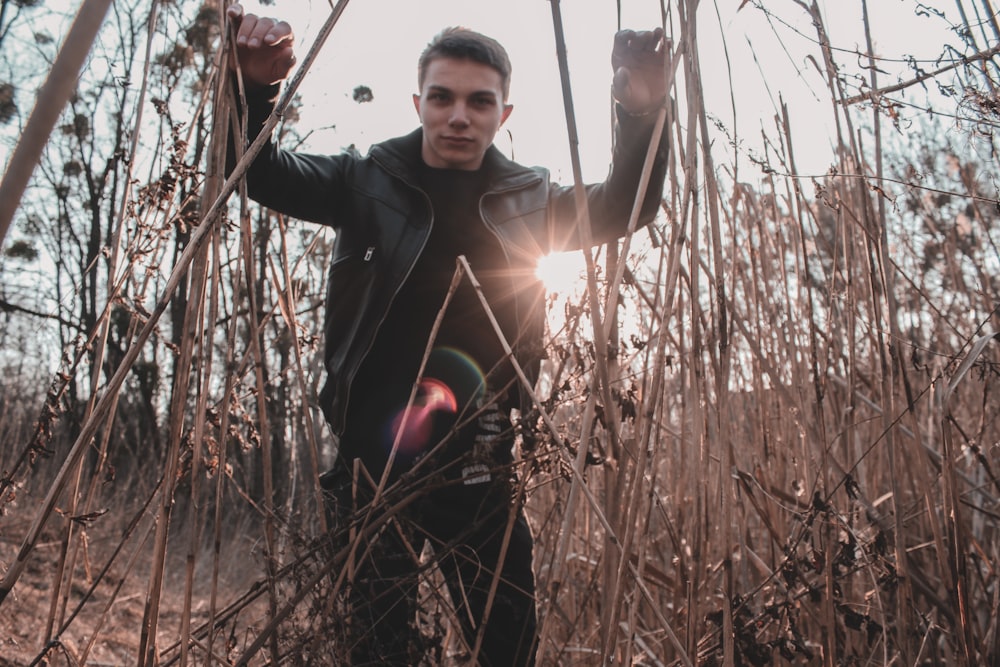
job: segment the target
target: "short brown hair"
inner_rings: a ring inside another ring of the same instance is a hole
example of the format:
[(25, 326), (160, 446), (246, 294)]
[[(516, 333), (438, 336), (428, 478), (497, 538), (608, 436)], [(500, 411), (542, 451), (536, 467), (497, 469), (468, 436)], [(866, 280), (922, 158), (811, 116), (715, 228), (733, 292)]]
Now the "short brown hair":
[(494, 39), (464, 27), (448, 27), (437, 34), (425, 48), (418, 61), (418, 84), (421, 89), (429, 66), (434, 59), (449, 58), (472, 61), (486, 65), (496, 70), (501, 76), (501, 83), (504, 101), (508, 98), (510, 84), (511, 64), (506, 50)]

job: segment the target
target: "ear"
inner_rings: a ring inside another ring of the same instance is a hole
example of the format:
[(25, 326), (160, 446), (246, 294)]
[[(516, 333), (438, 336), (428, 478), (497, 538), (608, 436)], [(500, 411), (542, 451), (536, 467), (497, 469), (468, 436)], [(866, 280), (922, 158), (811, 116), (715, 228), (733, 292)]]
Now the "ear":
[(505, 122), (512, 112), (515, 107), (511, 104), (505, 104), (503, 108), (500, 124), (501, 126)]
[(421, 114), (420, 104), (421, 100), (421, 95), (414, 93), (412, 97), (414, 106), (419, 118)]

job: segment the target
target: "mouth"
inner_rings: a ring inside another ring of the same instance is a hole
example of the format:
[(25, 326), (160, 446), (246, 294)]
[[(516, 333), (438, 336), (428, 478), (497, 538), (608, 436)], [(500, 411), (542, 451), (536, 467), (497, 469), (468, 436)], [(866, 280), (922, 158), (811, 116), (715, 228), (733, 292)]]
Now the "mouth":
[(455, 146), (465, 146), (472, 145), (474, 142), (473, 138), (461, 136), (442, 136), (441, 140), (447, 144)]

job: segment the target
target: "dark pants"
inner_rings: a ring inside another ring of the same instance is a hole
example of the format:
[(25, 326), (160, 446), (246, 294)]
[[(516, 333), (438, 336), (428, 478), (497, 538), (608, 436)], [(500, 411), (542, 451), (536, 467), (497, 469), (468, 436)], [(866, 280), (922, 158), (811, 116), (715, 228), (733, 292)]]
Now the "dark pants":
[[(368, 513), (373, 487), (363, 476), (352, 488), (352, 472), (340, 462), (322, 480), (335, 527), (335, 547), (345, 549), (354, 535), (362, 535), (356, 549), (352, 574), (346, 582), (348, 597), (347, 639), (353, 665), (418, 665), (422, 659), (434, 660), (434, 650), (416, 628), (420, 554), (426, 539), (434, 552), (433, 564), (442, 572), (470, 652), (482, 634), (479, 664), (490, 667), (533, 665), (537, 631), (532, 564), (532, 536), (519, 504), (515, 504), (509, 472), (499, 475), (466, 470), (463, 478), (460, 464), (454, 474), (435, 475), (434, 480), (398, 485), (385, 495), (375, 512)], [(406, 506), (389, 521), (380, 520), (386, 510), (403, 501)], [(499, 572), (492, 603), (488, 608), (489, 593)], [(510, 525), (509, 538), (504, 552), (504, 539)]]

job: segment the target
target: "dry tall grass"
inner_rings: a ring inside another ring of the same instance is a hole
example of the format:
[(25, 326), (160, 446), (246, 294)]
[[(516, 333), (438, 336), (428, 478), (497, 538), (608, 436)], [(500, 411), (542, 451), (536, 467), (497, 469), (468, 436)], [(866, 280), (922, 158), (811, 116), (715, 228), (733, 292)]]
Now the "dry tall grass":
[[(845, 87), (841, 61), (855, 56), (832, 45), (816, 2), (789, 2), (812, 17), (838, 136), (837, 163), (823, 179), (797, 173), (793, 125), (810, 122), (779, 111), (762, 188), (734, 180), (729, 153), (707, 149), (715, 135), (702, 91), (697, 0), (677, 0), (661, 7), (675, 55), (667, 75), (675, 102), (660, 117), (673, 146), (661, 221), (587, 261), (589, 289), (553, 332), (537, 405), (542, 438), (516, 464), (534, 533), (541, 631), (540, 665), (748, 665), (782, 664), (979, 665), (1000, 661), (997, 450), (1000, 445), (998, 274), (996, 167), (943, 151), (929, 134), (924, 145), (901, 148), (884, 131), (899, 119), (898, 93), (922, 81), (882, 82), (870, 37), (864, 51), (867, 86), (859, 95)], [(1, 664), (261, 664), (335, 664), (342, 649), (329, 639), (341, 622), (336, 593), (359, 554), (360, 539), (335, 554), (327, 546), (317, 478), (330, 456), (312, 396), (317, 301), (322, 293), (322, 236), (301, 245), (279, 217), (241, 205), (238, 222), (225, 220), (224, 200), (239, 184), (218, 175), (231, 100), (217, 79), (201, 93), (217, 119), (205, 170), (188, 196), (142, 207), (144, 193), (128, 193), (121, 208), (104, 313), (89, 340), (69, 352), (31, 434), (10, 386), (0, 406), (3, 470), (0, 533), (5, 543), (0, 601), (8, 618), (41, 618), (44, 628), (9, 625)], [(128, 476), (128, 489), (112, 481), (108, 458), (121, 422), (122, 388), (148, 346), (161, 345), (157, 321), (164, 313), (185, 329), (175, 359), (163, 447)], [(963, 107), (987, 133), (997, 126), (997, 27), (991, 1), (960, 2), (967, 24), (973, 55), (941, 67), (929, 77), (964, 90)], [(477, 647), (461, 647), (438, 573), (428, 569), (422, 589), (428, 605), (422, 624), (446, 665)], [(384, 529), (430, 478), (418, 470), (408, 484), (381, 489), (381, 505), (350, 528), (355, 538)], [(196, 206), (202, 211), (170, 278), (151, 284), (168, 229)], [(113, 375), (82, 361), (105, 346), (118, 306), (126, 310), (128, 346)], [(90, 372), (90, 401), (76, 434), (59, 406), (73, 374)], [(167, 149), (184, 165), (192, 138), (176, 128)], [(37, 596), (27, 579), (42, 579), (49, 590)], [(344, 1), (331, 14), (323, 38), (333, 29)], [(558, 2), (552, 2), (555, 30), (561, 30)], [(323, 40), (308, 55), (294, 89)]]

